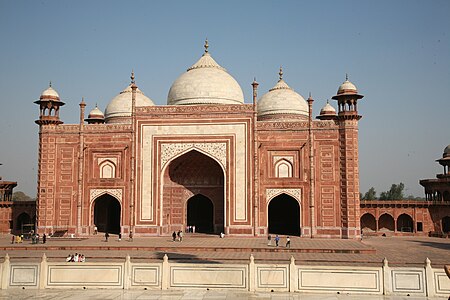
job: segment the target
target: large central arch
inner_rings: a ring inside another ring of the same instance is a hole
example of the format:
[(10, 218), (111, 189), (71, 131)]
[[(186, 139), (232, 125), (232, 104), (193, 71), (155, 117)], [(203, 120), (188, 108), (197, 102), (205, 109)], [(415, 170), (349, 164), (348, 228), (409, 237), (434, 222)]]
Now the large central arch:
[(120, 225), (121, 223), (121, 208), (120, 204), (118, 200), (112, 196), (108, 194), (103, 194), (96, 199), (94, 203), (94, 223), (97, 227), (99, 232), (106, 232), (115, 234), (119, 234), (121, 229)]
[(278, 196), (277, 196), (271, 200), (268, 206), (268, 229), (269, 233), (274, 234), (286, 235), (299, 236), (301, 235), (300, 222), (300, 207), (298, 202), (292, 197), (284, 193)]
[(225, 176), (222, 168), (217, 161), (207, 155), (193, 149), (172, 160), (164, 172), (163, 198), (162, 201), (163, 233), (168, 234), (174, 231), (186, 228), (186, 226), (196, 226), (196, 232), (215, 233), (224, 232), (225, 222), (225, 207), (224, 186)]

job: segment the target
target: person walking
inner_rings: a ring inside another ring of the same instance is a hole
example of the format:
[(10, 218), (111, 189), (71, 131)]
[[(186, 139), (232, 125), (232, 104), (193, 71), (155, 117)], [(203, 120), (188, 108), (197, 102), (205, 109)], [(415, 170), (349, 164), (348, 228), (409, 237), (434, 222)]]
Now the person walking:
[(118, 240), (120, 243), (122, 236), (122, 235), (120, 232), (118, 236)]
[(109, 234), (106, 230), (105, 235), (105, 242), (108, 242)]
[(276, 235), (275, 240), (276, 247), (280, 246), (279, 245), (279, 241), (280, 239), (278, 235)]
[(286, 248), (290, 248), (291, 241), (289, 236), (287, 236), (286, 241)]
[(180, 230), (179, 235), (180, 242), (182, 242), (183, 238), (183, 232), (184, 231)]
[(176, 240), (177, 235), (175, 231), (173, 231), (172, 236), (172, 241), (175, 242)]
[(44, 232), (43, 237), (43, 244), (45, 244), (47, 239), (47, 236)]
[(267, 246), (271, 246), (272, 244), (272, 239), (270, 233), (267, 238), (268, 242)]
[(132, 242), (133, 240), (133, 231), (130, 231), (129, 236), (129, 241)]

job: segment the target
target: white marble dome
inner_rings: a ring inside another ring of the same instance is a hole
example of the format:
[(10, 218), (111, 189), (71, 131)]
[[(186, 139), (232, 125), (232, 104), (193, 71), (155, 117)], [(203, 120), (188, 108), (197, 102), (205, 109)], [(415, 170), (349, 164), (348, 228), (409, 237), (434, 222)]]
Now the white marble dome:
[(353, 83), (348, 80), (348, 77), (346, 77), (346, 79), (339, 87), (337, 93), (337, 95), (348, 94), (357, 94), (358, 92), (357, 88), (356, 87)]
[[(131, 83), (127, 88), (122, 91), (115, 97), (110, 101), (105, 110), (105, 123), (115, 123), (117, 122), (122, 123), (122, 119), (125, 117), (130, 117), (132, 108), (132, 94)], [(136, 92), (136, 101), (135, 103), (136, 107), (149, 106), (155, 106), (152, 100), (146, 96), (144, 94), (141, 90), (137, 89)]]
[(327, 102), (323, 108), (321, 109), (320, 114), (321, 115), (335, 115), (336, 113), (336, 111), (334, 107), (330, 105), (328, 99)]
[(50, 86), (45, 90), (41, 93), (40, 99), (46, 99), (50, 98), (56, 100), (60, 100), (60, 97), (59, 94), (51, 87), (51, 83)]
[(446, 157), (450, 157), (450, 145), (448, 145), (444, 150), (444, 155), (442, 156)]
[(206, 50), (202, 57), (192, 66), (188, 70), (175, 80), (169, 91), (167, 101), (167, 105), (201, 105), (224, 104), (244, 104), (244, 98), (242, 89), (235, 79), (211, 57), (211, 56)]
[(103, 113), (98, 107), (97, 105), (95, 108), (91, 110), (88, 116), (88, 118), (102, 118), (102, 119), (104, 118), (104, 114)]
[(289, 87), (285, 81), (281, 77), (282, 72), (280, 70), (280, 79), (276, 85), (260, 98), (257, 105), (258, 117), (273, 116), (278, 116), (282, 117), (282, 115), (291, 116), (295, 118), (295, 116), (302, 117), (309, 117), (309, 111), (308, 104), (302, 96)]

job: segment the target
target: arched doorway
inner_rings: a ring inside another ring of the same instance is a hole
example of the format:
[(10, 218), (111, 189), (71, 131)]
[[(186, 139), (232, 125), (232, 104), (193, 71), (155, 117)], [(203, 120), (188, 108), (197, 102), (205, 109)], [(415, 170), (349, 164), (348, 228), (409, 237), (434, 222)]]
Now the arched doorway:
[(413, 232), (413, 220), (409, 215), (405, 214), (401, 214), (397, 219), (397, 231), (404, 232)]
[(379, 231), (394, 231), (395, 227), (395, 225), (393, 217), (389, 214), (385, 213), (379, 217), (378, 224), (379, 224), (378, 229), (379, 227)]
[(208, 198), (200, 194), (192, 197), (187, 201), (187, 226), (195, 226), (195, 232), (204, 233), (214, 233), (214, 209), (212, 201)]
[(269, 233), (274, 234), (286, 235), (299, 236), (301, 235), (300, 224), (300, 207), (298, 203), (294, 198), (286, 194), (282, 194), (277, 196), (271, 200), (268, 206), (268, 229)]
[(29, 231), (34, 229), (34, 224), (31, 219), (31, 218), (27, 213), (23, 212), (17, 218), (15, 230), (21, 233), (29, 233)]
[(104, 194), (96, 199), (94, 203), (94, 223), (97, 227), (99, 232), (106, 232), (116, 234), (120, 233), (121, 209), (120, 204), (118, 200), (112, 196), (108, 194)]
[(365, 213), (361, 218), (361, 228), (365, 230), (372, 231), (376, 231), (376, 221), (375, 217), (371, 214), (369, 213)]
[(450, 233), (450, 217), (448, 216), (447, 216), (442, 219), (442, 232), (445, 233)]

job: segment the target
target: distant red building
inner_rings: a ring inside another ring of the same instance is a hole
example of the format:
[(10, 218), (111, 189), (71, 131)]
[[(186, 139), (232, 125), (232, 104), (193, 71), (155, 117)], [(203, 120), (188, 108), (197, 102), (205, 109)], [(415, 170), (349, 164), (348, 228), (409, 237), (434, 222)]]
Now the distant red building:
[(445, 236), (450, 233), (450, 173), (449, 169), (450, 163), (450, 145), (444, 149), (444, 153), (442, 158), (437, 160), (444, 168), (443, 174), (438, 174), (436, 179), (426, 179), (418, 181), (425, 189), (426, 201), (414, 200), (365, 200), (361, 201), (361, 226), (365, 234), (411, 235), (426, 235)]

